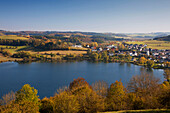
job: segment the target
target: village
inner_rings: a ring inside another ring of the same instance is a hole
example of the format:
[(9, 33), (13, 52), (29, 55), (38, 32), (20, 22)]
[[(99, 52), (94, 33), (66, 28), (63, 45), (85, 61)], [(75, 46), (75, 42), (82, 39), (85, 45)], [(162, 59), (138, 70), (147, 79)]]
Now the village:
[[(110, 45), (105, 45), (105, 47), (99, 47), (101, 46), (97, 47), (91, 46), (87, 44), (86, 47), (87, 48), (88, 48), (92, 51), (90, 52), (97, 53), (102, 53), (103, 51), (107, 51), (107, 55), (111, 57), (113, 56), (124, 55), (124, 56), (127, 55), (133, 56), (132, 57), (131, 61), (137, 61), (137, 58), (144, 57), (148, 59), (148, 60), (152, 60), (156, 63), (170, 62), (170, 50), (168, 49), (157, 49), (147, 48), (147, 44), (128, 44), (124, 42), (123, 43), (118, 45), (119, 46), (112, 45), (114, 44)], [(83, 48), (83, 46), (81, 45), (75, 45), (72, 47)]]

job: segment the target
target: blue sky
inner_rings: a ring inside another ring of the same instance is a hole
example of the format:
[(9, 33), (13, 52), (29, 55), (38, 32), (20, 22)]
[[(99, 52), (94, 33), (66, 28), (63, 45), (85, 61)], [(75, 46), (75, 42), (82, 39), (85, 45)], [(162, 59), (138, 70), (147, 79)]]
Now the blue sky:
[(170, 10), (169, 3), (170, 5), (170, 0), (0, 0), (0, 29), (17, 31), (20, 30), (40, 30), (47, 31), (45, 30), (60, 31), (81, 31), (108, 32), (123, 33), (146, 32), (170, 32)]

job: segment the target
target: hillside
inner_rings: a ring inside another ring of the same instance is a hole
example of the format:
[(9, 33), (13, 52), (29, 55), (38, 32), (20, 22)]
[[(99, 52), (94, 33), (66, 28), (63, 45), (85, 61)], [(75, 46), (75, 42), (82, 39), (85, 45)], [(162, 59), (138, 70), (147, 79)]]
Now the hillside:
[(154, 39), (154, 40), (163, 41), (170, 41), (170, 35), (167, 36), (155, 38)]
[(10, 31), (0, 30), (0, 36), (7, 35), (13, 35), (22, 36), (26, 35), (27, 37), (27, 35), (34, 36), (52, 36), (61, 37), (65, 37), (69, 38), (70, 37), (75, 37), (90, 38), (95, 39), (97, 38), (102, 39), (100, 38), (107, 40), (113, 40), (130, 39), (153, 39), (157, 37), (163, 37), (169, 35), (170, 35), (170, 32), (163, 32), (147, 33), (105, 33), (89, 32), (73, 31)]

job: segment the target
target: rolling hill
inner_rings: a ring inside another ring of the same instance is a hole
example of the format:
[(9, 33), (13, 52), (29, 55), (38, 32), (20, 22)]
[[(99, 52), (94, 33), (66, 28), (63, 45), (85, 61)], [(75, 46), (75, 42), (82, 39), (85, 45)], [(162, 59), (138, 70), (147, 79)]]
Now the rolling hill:
[(154, 40), (163, 41), (170, 41), (170, 35), (167, 36), (155, 38), (154, 39)]

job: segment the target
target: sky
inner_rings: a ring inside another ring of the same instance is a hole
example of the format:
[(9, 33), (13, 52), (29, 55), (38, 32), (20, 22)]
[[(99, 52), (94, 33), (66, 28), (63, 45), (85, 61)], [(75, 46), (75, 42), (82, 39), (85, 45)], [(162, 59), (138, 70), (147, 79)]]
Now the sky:
[(0, 30), (21, 31), (78, 31), (99, 32), (103, 32), (124, 33), (133, 33), (156, 32), (170, 32), (170, 0), (0, 0)]

